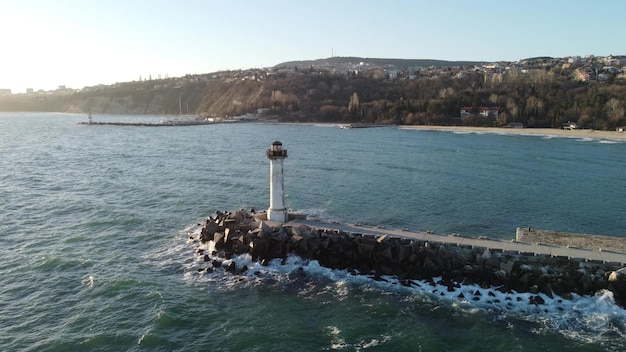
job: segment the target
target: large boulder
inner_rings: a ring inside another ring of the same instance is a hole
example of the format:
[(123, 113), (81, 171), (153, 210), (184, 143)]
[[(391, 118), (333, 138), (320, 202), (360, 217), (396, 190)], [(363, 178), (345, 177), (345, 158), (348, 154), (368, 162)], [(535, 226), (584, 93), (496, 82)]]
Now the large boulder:
[(616, 302), (619, 305), (626, 308), (626, 268), (621, 268), (621, 269), (611, 272), (608, 278), (608, 286), (609, 290), (613, 292)]

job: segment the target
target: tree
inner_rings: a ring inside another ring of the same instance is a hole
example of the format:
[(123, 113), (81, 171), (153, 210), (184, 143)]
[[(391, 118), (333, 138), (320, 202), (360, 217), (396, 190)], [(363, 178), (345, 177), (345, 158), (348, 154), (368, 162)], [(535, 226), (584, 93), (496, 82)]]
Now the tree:
[(357, 93), (355, 92), (354, 92), (351, 97), (349, 102), (348, 109), (350, 113), (355, 113), (358, 111), (359, 107), (359, 98)]
[(605, 105), (605, 107), (608, 117), (608, 123), (607, 128), (613, 128), (618, 127), (623, 124), (624, 117), (625, 111), (623, 103), (619, 100), (615, 98), (610, 98)]
[(502, 127), (504, 127), (508, 125), (508, 114), (505, 112), (501, 112), (503, 113), (499, 113), (496, 119), (496, 122), (497, 126)]
[(544, 107), (544, 103), (542, 99), (535, 96), (529, 96), (526, 100), (526, 114), (530, 117), (540, 117), (543, 111)]
[(518, 115), (519, 110), (517, 105), (514, 99), (509, 97), (507, 100), (506, 107), (512, 120), (515, 121)]

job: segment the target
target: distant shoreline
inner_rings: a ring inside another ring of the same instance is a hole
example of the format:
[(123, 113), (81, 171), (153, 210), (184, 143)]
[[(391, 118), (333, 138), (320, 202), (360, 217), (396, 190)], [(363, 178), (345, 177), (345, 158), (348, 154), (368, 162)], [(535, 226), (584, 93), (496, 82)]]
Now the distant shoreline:
[(605, 131), (585, 129), (570, 130), (545, 128), (507, 128), (485, 127), (450, 126), (403, 125), (397, 127), (403, 129), (413, 129), (437, 131), (460, 132), (488, 133), (522, 135), (552, 136), (574, 138), (587, 138), (611, 140), (618, 140), (622, 141), (626, 140), (626, 133), (614, 131)]

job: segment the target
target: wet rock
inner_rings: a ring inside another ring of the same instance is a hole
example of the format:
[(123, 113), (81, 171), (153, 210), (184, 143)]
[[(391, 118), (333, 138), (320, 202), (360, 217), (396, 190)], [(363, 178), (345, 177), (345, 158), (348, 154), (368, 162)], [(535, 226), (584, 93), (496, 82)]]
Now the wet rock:
[(258, 229), (261, 237), (266, 236), (270, 236), (273, 231), (272, 227), (267, 224), (267, 222), (263, 221), (259, 224), (259, 225)]
[(611, 272), (608, 278), (608, 289), (613, 292), (616, 301), (621, 307), (626, 307), (626, 268), (622, 268), (615, 271)]
[(204, 226), (201, 231), (200, 240), (203, 243), (214, 240), (213, 236), (215, 232), (219, 231), (219, 227), (217, 223), (213, 220), (209, 219)]
[(590, 276), (586, 273), (578, 280), (583, 292), (586, 293), (590, 292), (592, 287), (593, 282), (592, 281)]
[(502, 280), (507, 278), (507, 272), (505, 270), (501, 269), (502, 270), (499, 270), (494, 273), (497, 278)]
[(548, 283), (541, 288), (540, 292), (544, 294), (548, 297), (550, 298), (554, 298), (552, 284)]
[(505, 271), (507, 275), (511, 275), (513, 268), (515, 264), (515, 260), (510, 260), (506, 262), (505, 262), (500, 265), (500, 268)]
[(231, 262), (226, 268), (227, 273), (228, 272), (235, 273), (236, 271), (236, 266), (235, 262)]
[(612, 283), (621, 282), (626, 282), (626, 268), (621, 268), (621, 269), (611, 272), (608, 278), (608, 281)]
[(423, 269), (429, 269), (431, 270), (436, 268), (436, 266), (434, 262), (429, 258), (428, 257), (424, 259)]
[(390, 247), (386, 248), (386, 249), (379, 253), (379, 256), (388, 260), (392, 260), (393, 259), (393, 255), (392, 248)]
[(537, 285), (533, 285), (529, 288), (529, 292), (533, 293), (534, 294), (540, 293), (539, 292), (539, 286)]
[(500, 268), (501, 263), (499, 258), (498, 255), (494, 254), (492, 254), (487, 258), (485, 262), (485, 266), (492, 268)]
[(366, 243), (359, 243), (357, 248), (357, 252), (359, 255), (361, 259), (367, 260), (371, 258), (373, 254), (375, 247), (374, 245)]
[(398, 256), (398, 260), (400, 263), (404, 263), (409, 261), (409, 258), (411, 254), (411, 246), (409, 245), (403, 245), (399, 247)]
[(298, 237), (302, 238), (303, 237), (301, 228), (298, 226), (293, 226), (291, 229), (292, 238), (293, 237)]
[(215, 232), (214, 235), (213, 242), (214, 240), (216, 250), (220, 250), (224, 248), (225, 242), (224, 243), (225, 234), (222, 232)]

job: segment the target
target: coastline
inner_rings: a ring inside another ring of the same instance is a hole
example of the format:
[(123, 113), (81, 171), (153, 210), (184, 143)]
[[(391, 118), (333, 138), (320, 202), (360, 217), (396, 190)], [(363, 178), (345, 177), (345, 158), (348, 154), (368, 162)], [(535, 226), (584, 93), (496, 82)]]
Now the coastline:
[(414, 129), (436, 131), (459, 132), (486, 133), (521, 135), (551, 136), (573, 138), (586, 138), (612, 140), (626, 141), (626, 133), (614, 131), (605, 131), (585, 129), (573, 130), (569, 130), (545, 128), (509, 128), (487, 127), (450, 126), (410, 125), (397, 126), (402, 129)]

